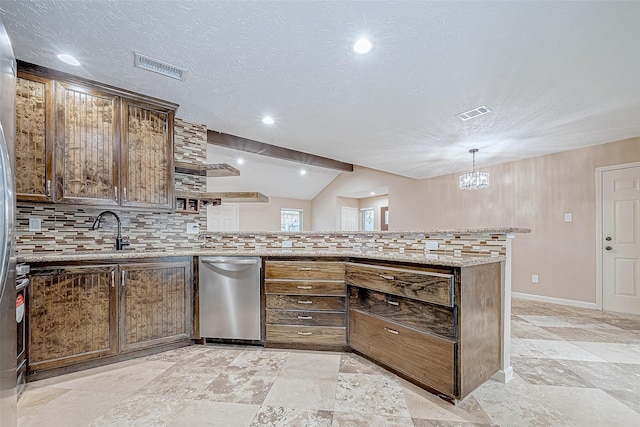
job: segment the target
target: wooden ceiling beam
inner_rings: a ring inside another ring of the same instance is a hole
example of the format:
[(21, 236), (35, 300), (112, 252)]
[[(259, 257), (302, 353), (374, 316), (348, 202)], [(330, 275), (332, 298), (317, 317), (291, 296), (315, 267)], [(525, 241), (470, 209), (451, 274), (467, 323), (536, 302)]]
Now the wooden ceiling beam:
[(211, 144), (233, 149), (257, 154), (303, 164), (349, 172), (353, 172), (354, 168), (353, 164), (347, 163), (324, 157), (260, 142), (255, 140), (218, 132), (211, 130), (207, 130), (207, 142)]

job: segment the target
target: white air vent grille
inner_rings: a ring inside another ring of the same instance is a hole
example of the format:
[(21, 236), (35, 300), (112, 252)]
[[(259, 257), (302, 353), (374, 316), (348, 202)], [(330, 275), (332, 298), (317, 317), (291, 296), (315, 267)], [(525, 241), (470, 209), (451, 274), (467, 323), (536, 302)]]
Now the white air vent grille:
[(459, 114), (456, 117), (460, 118), (463, 122), (464, 121), (492, 112), (491, 111), (488, 107), (484, 106), (481, 106)]
[(186, 77), (187, 70), (168, 63), (151, 58), (140, 54), (134, 51), (134, 66), (143, 69), (157, 73), (172, 78), (184, 81)]

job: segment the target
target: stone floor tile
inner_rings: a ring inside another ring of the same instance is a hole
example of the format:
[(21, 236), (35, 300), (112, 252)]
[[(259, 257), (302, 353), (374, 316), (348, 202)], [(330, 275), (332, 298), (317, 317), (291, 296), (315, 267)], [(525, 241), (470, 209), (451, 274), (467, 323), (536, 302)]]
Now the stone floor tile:
[(342, 355), (340, 362), (339, 373), (362, 374), (367, 374), (389, 376), (395, 376), (381, 367), (354, 353), (348, 353)]
[(29, 414), (36, 409), (69, 391), (69, 389), (65, 389), (54, 387), (35, 387), (29, 382), (25, 387), (24, 391), (17, 404), (18, 417)]
[(348, 413), (357, 412), (379, 415), (409, 418), (410, 414), (404, 396), (402, 387), (397, 380), (386, 376), (362, 374), (347, 374), (339, 373), (338, 378), (335, 411)]
[(513, 357), (511, 360), (513, 369), (517, 372), (520, 377), (530, 384), (540, 385), (564, 386), (569, 387), (595, 387), (589, 381), (574, 372), (568, 368), (568, 364), (552, 359), (539, 359), (531, 358)]
[(575, 344), (565, 341), (558, 341), (531, 339), (523, 339), (515, 338), (511, 340), (511, 356), (523, 358), (541, 358), (563, 360), (594, 361), (603, 362), (603, 359)]
[(551, 332), (533, 324), (517, 318), (518, 319), (511, 322), (511, 334), (512, 338), (535, 339), (557, 340), (562, 339), (555, 335)]
[(324, 378), (316, 377), (312, 378), (288, 376), (279, 376), (272, 386), (263, 403), (268, 406), (334, 411), (337, 386), (337, 372)]
[(193, 400), (188, 402), (187, 406), (180, 412), (175, 417), (172, 421), (168, 423), (168, 427), (245, 427), (249, 426), (260, 408), (260, 405), (251, 405), (235, 403), (219, 402), (214, 402), (202, 400)]
[(414, 425), (413, 421), (409, 418), (394, 417), (368, 414), (362, 413), (353, 413), (333, 412), (333, 418), (332, 427), (413, 427)]
[(327, 427), (331, 426), (332, 420), (332, 413), (328, 411), (319, 411), (279, 407), (267, 406), (262, 406), (254, 418), (250, 426), (254, 427), (261, 426), (284, 427), (300, 426), (309, 427)]
[(273, 384), (277, 378), (277, 373), (273, 373), (255, 370), (255, 364), (251, 362), (251, 368), (242, 369), (235, 366), (236, 370), (229, 369), (219, 374), (205, 389), (198, 393), (191, 393), (186, 397), (198, 400), (208, 400), (213, 401), (235, 403), (256, 404), (261, 405), (268, 394)]
[(135, 395), (124, 400), (117, 405), (98, 417), (89, 425), (90, 427), (107, 426), (123, 426), (132, 427), (137, 426), (146, 427), (163, 426), (176, 417), (188, 404), (188, 400), (177, 399), (163, 396), (145, 395)]
[(609, 362), (617, 363), (640, 364), (640, 344), (632, 344), (614, 343), (608, 342), (604, 343), (582, 342), (574, 342), (572, 343)]
[(580, 426), (587, 426), (594, 427), (601, 426), (605, 427), (614, 426), (640, 426), (640, 414), (639, 414), (601, 390), (597, 389), (547, 386), (538, 386), (537, 389), (543, 393), (548, 400), (566, 416)]

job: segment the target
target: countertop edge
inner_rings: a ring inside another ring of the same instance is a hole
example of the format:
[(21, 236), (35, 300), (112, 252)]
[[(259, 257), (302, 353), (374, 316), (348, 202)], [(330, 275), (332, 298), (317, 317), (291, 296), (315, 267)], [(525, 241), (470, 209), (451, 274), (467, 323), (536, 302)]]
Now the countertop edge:
[(112, 260), (116, 261), (181, 256), (222, 256), (237, 257), (241, 256), (264, 257), (321, 257), (338, 257), (403, 262), (427, 265), (434, 265), (454, 267), (465, 267), (506, 261), (506, 256), (454, 256), (439, 254), (382, 254), (373, 252), (343, 251), (309, 251), (289, 250), (253, 251), (222, 251), (195, 249), (193, 250), (156, 251), (128, 251), (69, 253), (27, 254), (18, 256), (18, 262), (31, 263), (86, 261), (105, 261)]

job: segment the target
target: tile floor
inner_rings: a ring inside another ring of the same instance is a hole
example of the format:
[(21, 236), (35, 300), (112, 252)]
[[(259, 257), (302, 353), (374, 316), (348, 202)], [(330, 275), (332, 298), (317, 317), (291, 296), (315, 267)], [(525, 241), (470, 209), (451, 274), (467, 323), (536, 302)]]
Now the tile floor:
[(516, 377), (507, 385), (491, 380), (482, 385), (456, 407), (445, 402), (353, 354), (308, 352), (220, 346), (193, 346), (103, 367), (29, 383), (18, 405), (20, 426), (262, 426), (397, 426), (434, 427), (495, 425), (504, 426), (640, 426), (640, 316), (629, 316), (514, 299), (512, 323), (512, 363)]

